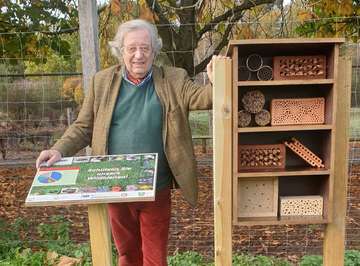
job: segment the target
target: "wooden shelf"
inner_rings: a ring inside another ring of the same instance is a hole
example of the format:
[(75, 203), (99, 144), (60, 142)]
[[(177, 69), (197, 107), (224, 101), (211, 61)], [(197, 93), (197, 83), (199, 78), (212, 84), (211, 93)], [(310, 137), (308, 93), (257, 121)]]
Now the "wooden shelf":
[(232, 46), (243, 45), (250, 45), (252, 46), (260, 44), (268, 44), (273, 45), (282, 44), (299, 45), (303, 46), (304, 44), (315, 43), (313, 44), (326, 43), (332, 44), (337, 43), (341, 43), (345, 42), (345, 38), (310, 38), (312, 39), (306, 38), (280, 38), (278, 39), (254, 39), (234, 40), (230, 40), (229, 43), (228, 47), (232, 48)]
[(278, 132), (285, 131), (301, 131), (322, 130), (331, 130), (333, 129), (333, 125), (329, 124), (325, 124), (320, 125), (295, 125), (279, 126), (275, 126), (255, 127), (250, 127), (238, 128), (238, 132), (241, 133), (262, 132), (275, 132), (280, 131)]
[(238, 81), (237, 84), (239, 86), (276, 86), (295, 85), (309, 85), (326, 84), (330, 84), (330, 85), (334, 83), (334, 79), (316, 79), (302, 80), (298, 79), (300, 80), (280, 80), (260, 81), (255, 80), (253, 81)]
[(293, 168), (295, 167), (291, 168), (280, 169), (262, 170), (249, 170), (238, 173), (236, 173), (236, 177), (239, 178), (257, 177), (282, 176), (295, 176), (314, 175), (327, 175), (331, 174), (329, 169), (319, 168), (320, 169), (309, 167), (301, 167)]
[(289, 224), (287, 225), (298, 224), (324, 224), (328, 223), (328, 220), (324, 218), (311, 218), (287, 219), (263, 218), (239, 218), (237, 219), (239, 220), (235, 221), (235, 225), (244, 226), (266, 225), (284, 225)]

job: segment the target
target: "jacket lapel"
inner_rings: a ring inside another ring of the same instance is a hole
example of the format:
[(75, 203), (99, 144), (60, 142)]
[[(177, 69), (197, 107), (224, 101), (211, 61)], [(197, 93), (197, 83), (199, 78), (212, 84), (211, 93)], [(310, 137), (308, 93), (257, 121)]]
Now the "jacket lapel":
[(123, 67), (119, 66), (115, 68), (114, 67), (114, 71), (110, 80), (107, 90), (107, 95), (105, 112), (104, 116), (105, 140), (106, 141), (105, 148), (105, 154), (108, 154), (108, 141), (110, 125), (111, 125), (112, 116), (116, 103), (120, 88), (120, 86), (122, 79)]
[(169, 109), (169, 103), (167, 95), (166, 86), (166, 82), (164, 78), (164, 75), (163, 70), (158, 67), (154, 65), (153, 68), (153, 75), (154, 87), (159, 99), (162, 106), (163, 118), (162, 125), (163, 129), (162, 131), (163, 135), (162, 135), (164, 147), (166, 147), (166, 143), (167, 139), (166, 140), (167, 132), (167, 113)]

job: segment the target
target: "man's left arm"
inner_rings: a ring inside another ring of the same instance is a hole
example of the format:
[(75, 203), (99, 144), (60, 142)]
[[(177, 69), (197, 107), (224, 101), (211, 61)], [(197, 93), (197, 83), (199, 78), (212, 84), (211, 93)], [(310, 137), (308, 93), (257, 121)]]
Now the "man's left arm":
[(187, 106), (189, 111), (200, 110), (207, 110), (212, 109), (212, 84), (210, 83), (206, 85), (199, 85), (194, 82), (188, 77), (187, 77), (184, 83), (183, 88), (183, 97), (184, 101)]
[(224, 56), (214, 55), (210, 61), (207, 66), (207, 75), (209, 79), (210, 83), (206, 85), (201, 86), (196, 84), (187, 76), (186, 76), (183, 89), (183, 94), (185, 101), (188, 105), (188, 109), (191, 111), (196, 110), (207, 110), (212, 109), (212, 93), (213, 71), (213, 65), (214, 59), (223, 59), (229, 57)]

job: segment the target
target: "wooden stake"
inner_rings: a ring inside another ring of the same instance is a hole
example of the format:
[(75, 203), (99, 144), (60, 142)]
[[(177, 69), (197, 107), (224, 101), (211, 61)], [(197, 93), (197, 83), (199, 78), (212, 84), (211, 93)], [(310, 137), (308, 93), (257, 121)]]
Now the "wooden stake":
[(214, 208), (215, 262), (215, 266), (227, 266), (232, 264), (232, 192), (232, 111), (232, 63), (230, 59), (216, 59), (214, 63), (213, 104), (213, 145), (214, 149), (213, 154), (214, 184)]
[[(333, 189), (333, 196), (329, 198), (329, 203), (331, 203), (329, 216), (331, 221), (326, 227), (325, 231), (323, 252), (324, 256), (324, 266), (344, 266), (345, 238), (345, 223), (347, 200), (348, 157), (349, 123), (350, 96), (351, 90), (351, 58), (340, 57), (338, 63), (334, 62), (334, 65), (337, 66), (338, 72), (338, 78), (334, 77), (336, 81), (335, 94), (336, 92), (335, 103), (337, 101), (336, 114), (335, 148), (331, 155), (335, 156), (334, 169), (333, 178), (334, 176), (334, 182), (331, 186)], [(335, 59), (337, 55), (335, 52)]]
[(108, 221), (108, 214), (106, 204), (95, 204), (88, 206), (89, 227), (90, 235), (91, 250), (92, 256), (92, 265), (97, 266), (112, 266), (111, 240), (110, 227)]

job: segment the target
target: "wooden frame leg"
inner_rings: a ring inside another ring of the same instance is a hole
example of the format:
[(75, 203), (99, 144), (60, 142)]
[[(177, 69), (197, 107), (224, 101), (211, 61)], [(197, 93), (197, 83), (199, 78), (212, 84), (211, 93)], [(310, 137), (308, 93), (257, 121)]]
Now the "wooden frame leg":
[(337, 92), (337, 109), (336, 124), (335, 147), (335, 153), (337, 154), (335, 157), (333, 193), (332, 205), (330, 209), (332, 209), (331, 216), (331, 221), (326, 227), (325, 231), (323, 253), (324, 255), (323, 266), (340, 266), (344, 265), (345, 242), (346, 207), (347, 205), (347, 189), (348, 167), (348, 157), (349, 117), (350, 104), (351, 82), (351, 59), (349, 58), (339, 57), (339, 77), (345, 77), (338, 79)]
[(92, 264), (95, 266), (112, 266), (111, 236), (110, 226), (108, 219), (108, 215), (107, 208), (106, 204), (95, 204), (88, 206), (88, 212), (89, 224), (90, 236), (92, 259)]
[(232, 136), (232, 89), (231, 68), (232, 64), (230, 59), (218, 59), (214, 61), (213, 106), (213, 140), (214, 184), (214, 210), (215, 262), (215, 266), (228, 266), (232, 264)]

